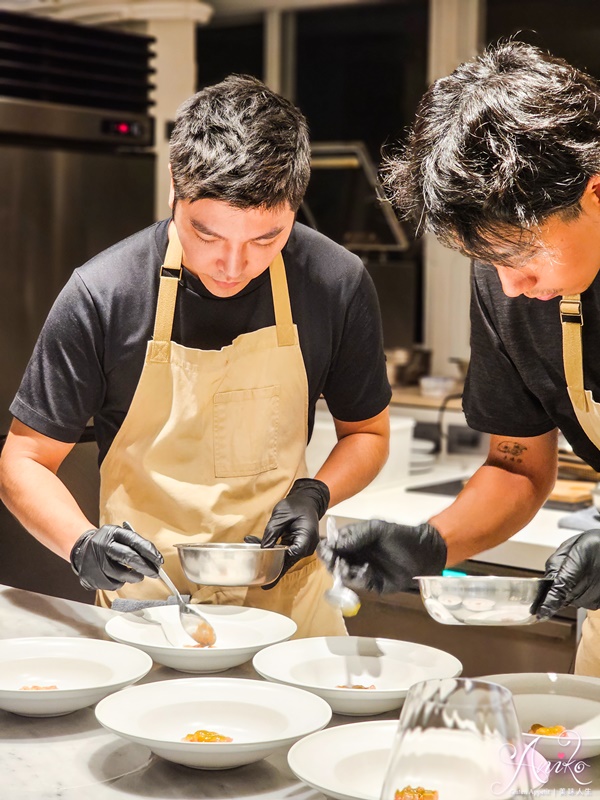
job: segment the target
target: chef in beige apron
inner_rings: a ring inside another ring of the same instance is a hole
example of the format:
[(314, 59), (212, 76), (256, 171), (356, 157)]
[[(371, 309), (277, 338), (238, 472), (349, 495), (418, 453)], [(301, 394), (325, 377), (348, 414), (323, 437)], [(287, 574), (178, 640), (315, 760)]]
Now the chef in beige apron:
[[(585, 389), (584, 382), (582, 343), (582, 334), (581, 329), (583, 324), (582, 303), (579, 295), (566, 295), (561, 300), (560, 307), (563, 343), (563, 359), (568, 393), (579, 424), (592, 443), (600, 448), (600, 405), (594, 401), (591, 391)], [(575, 672), (579, 674), (600, 676), (600, 610), (589, 610), (583, 626), (581, 639), (577, 653)]]
[[(295, 480), (307, 476), (305, 457), (308, 417), (308, 385), (297, 329), (293, 323), (283, 258), (279, 253), (269, 267), (276, 325), (238, 336), (229, 347), (209, 351), (187, 348), (170, 340), (182, 262), (182, 249), (174, 224), (170, 223), (168, 248), (161, 272), (153, 338), (148, 344), (144, 366), (130, 409), (101, 466), (100, 524), (121, 524), (126, 520), (162, 552), (165, 569), (181, 591), (192, 595), (192, 602), (244, 605), (276, 611), (292, 618), (298, 626), (296, 637), (346, 634), (341, 613), (324, 602), (323, 594), (332, 584), (331, 576), (314, 554), (295, 564), (273, 589), (216, 587), (199, 587), (184, 576), (174, 545), (181, 542), (241, 542), (247, 534), (261, 535), (275, 505), (288, 493)], [(168, 591), (159, 580), (147, 578), (140, 583), (128, 583), (115, 592), (98, 592), (98, 602), (108, 607), (116, 596), (139, 599), (167, 597)]]

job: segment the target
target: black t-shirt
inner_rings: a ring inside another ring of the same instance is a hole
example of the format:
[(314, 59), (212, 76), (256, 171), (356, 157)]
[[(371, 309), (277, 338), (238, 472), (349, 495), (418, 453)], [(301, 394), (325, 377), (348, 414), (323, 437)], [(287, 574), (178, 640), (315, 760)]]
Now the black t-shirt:
[[(542, 302), (522, 296), (510, 298), (503, 293), (497, 271), (491, 266), (475, 262), (472, 273), (471, 318), (471, 361), (463, 401), (467, 423), (474, 429), (509, 437), (526, 437), (540, 435), (558, 427), (572, 446), (575, 453), (595, 469), (600, 471), (600, 451), (588, 438), (579, 424), (567, 393), (562, 354), (562, 335), (559, 308), (560, 298)], [(597, 349), (600, 342), (600, 275), (582, 296), (583, 324), (582, 333), (585, 388), (591, 390), (595, 399), (600, 399), (600, 361), (597, 357)]]
[[(117, 244), (74, 271), (53, 306), (41, 332), (20, 387), (10, 409), (13, 416), (40, 433), (63, 442), (77, 441), (88, 421), (93, 418), (102, 461), (128, 411), (141, 374), (148, 340), (152, 337), (161, 263), (166, 252), (168, 220), (163, 220)], [(297, 325), (308, 380), (309, 402), (309, 437), (313, 427), (315, 403), (322, 393), (334, 417), (344, 421), (357, 421), (378, 415), (388, 404), (392, 393), (387, 380), (378, 302), (373, 283), (359, 258), (315, 231), (296, 223), (283, 252), (294, 321)], [(269, 269), (250, 282), (240, 293), (228, 299), (213, 296), (196, 276), (184, 268), (177, 298), (172, 339), (183, 346), (207, 350), (223, 348), (239, 335), (275, 325)]]

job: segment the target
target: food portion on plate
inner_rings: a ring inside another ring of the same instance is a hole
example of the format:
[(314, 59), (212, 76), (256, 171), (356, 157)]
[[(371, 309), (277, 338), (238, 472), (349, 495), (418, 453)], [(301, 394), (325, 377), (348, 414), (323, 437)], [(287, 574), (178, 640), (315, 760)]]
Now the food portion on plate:
[(26, 691), (37, 690), (35, 691), (42, 690), (54, 690), (58, 689), (58, 685), (50, 685), (46, 686), (36, 685), (25, 685), (18, 688), (22, 691), (28, 690)]
[(547, 727), (537, 723), (532, 725), (527, 733), (529, 734), (547, 736), (557, 736), (561, 734), (566, 732), (566, 727), (559, 725), (551, 726)]
[(420, 787), (414, 788), (410, 786), (407, 786), (402, 789), (395, 792), (394, 800), (439, 800), (439, 794), (436, 790), (431, 790)]
[(366, 686), (362, 684), (353, 684), (349, 685), (345, 684), (339, 684), (334, 688), (349, 689), (375, 690), (377, 687), (373, 684)]
[(181, 741), (208, 743), (215, 743), (232, 742), (233, 738), (220, 734), (214, 731), (200, 729), (183, 737)]

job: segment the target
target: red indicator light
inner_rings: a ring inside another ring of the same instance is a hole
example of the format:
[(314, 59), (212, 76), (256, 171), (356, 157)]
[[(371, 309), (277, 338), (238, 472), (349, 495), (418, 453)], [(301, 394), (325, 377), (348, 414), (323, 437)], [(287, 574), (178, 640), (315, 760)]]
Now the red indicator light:
[(126, 134), (130, 132), (130, 128), (129, 124), (124, 122), (119, 122), (121, 123), (117, 123), (117, 131), (122, 134)]

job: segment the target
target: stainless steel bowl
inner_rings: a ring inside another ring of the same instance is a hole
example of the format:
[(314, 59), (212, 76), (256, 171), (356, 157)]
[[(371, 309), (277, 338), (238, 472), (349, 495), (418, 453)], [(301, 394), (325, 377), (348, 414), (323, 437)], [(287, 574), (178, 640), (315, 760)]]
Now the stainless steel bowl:
[(210, 586), (260, 586), (270, 583), (278, 578), (282, 571), (285, 553), (288, 548), (282, 545), (262, 549), (259, 544), (241, 543), (181, 543), (176, 545), (183, 570), (188, 579), (201, 585)]
[(492, 625), (496, 626), (525, 625), (534, 623), (538, 620), (531, 610), (538, 597), (543, 597), (551, 584), (551, 580), (542, 578), (518, 578), (494, 576), (463, 577), (423, 576), (417, 578), (425, 607), (431, 617), (442, 624), (461, 625)]

